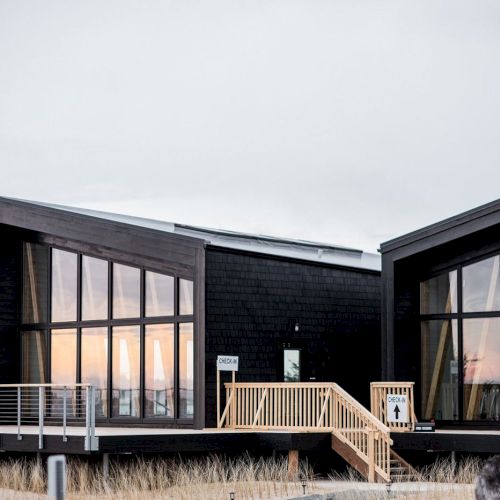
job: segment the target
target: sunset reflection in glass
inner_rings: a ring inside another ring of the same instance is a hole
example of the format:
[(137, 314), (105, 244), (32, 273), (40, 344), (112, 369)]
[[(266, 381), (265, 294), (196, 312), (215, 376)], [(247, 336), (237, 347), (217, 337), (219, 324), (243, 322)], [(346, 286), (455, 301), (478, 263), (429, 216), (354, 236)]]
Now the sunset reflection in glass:
[(107, 369), (108, 365), (108, 331), (107, 327), (98, 327), (94, 328), (83, 328), (81, 332), (81, 377), (82, 383), (92, 384), (95, 388), (96, 416), (101, 417), (107, 416), (108, 393), (107, 388), (108, 373)]

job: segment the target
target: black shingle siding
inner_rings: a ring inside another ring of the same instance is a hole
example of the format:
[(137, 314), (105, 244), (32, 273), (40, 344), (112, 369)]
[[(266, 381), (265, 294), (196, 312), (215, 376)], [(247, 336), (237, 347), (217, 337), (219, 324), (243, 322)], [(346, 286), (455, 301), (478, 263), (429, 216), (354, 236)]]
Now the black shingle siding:
[[(238, 381), (282, 381), (282, 344), (287, 341), (302, 348), (302, 381), (314, 376), (317, 381), (336, 381), (367, 405), (369, 400), (369, 381), (380, 378), (380, 274), (373, 272), (317, 265), (310, 263), (208, 248), (206, 254), (206, 425), (214, 426), (216, 412), (215, 361), (218, 354), (240, 355), (240, 370), (237, 375)], [(299, 333), (292, 332), (295, 320), (300, 323)]]

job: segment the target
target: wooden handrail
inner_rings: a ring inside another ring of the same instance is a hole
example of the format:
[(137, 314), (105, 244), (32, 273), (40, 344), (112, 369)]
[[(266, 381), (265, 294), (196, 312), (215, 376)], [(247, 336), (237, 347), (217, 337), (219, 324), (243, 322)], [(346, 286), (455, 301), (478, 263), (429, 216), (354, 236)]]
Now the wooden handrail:
[[(371, 382), (370, 388), (371, 412), (377, 419), (385, 424), (391, 432), (402, 432), (413, 431), (417, 420), (415, 415), (414, 406), (414, 396), (413, 392), (414, 382), (396, 382), (389, 381), (385, 382)], [(387, 396), (390, 394), (405, 396), (407, 399), (407, 404), (408, 422), (393, 422), (389, 421), (387, 407)]]
[(225, 383), (226, 393), (226, 405), (218, 427), (224, 426), (239, 429), (280, 430), (284, 429), (295, 430), (320, 430), (331, 432), (336, 439), (352, 450), (366, 466), (369, 479), (373, 481), (376, 476), (386, 481), (390, 481), (390, 447), (392, 443), (389, 428), (337, 384), (329, 382), (284, 383), (258, 382)]

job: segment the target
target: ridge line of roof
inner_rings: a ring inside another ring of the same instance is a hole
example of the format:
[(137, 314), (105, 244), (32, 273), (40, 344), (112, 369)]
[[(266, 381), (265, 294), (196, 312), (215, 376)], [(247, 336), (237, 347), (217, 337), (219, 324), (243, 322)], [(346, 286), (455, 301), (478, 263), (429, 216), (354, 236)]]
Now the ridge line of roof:
[(453, 216), (447, 218), (437, 222), (423, 227), (384, 242), (380, 244), (379, 252), (383, 253), (394, 250), (413, 243), (424, 238), (443, 232), (451, 228), (459, 226), (488, 215), (495, 212), (500, 211), (500, 198), (487, 203)]

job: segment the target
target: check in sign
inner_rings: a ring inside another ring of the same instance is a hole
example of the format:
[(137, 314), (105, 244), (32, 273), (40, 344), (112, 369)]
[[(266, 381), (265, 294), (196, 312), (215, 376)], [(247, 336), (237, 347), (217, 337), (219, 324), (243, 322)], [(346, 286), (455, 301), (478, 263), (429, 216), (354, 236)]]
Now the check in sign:
[(239, 359), (238, 356), (234, 356), (218, 355), (217, 358), (217, 369), (220, 371), (238, 371), (238, 363)]
[(406, 395), (388, 394), (387, 397), (387, 421), (394, 423), (408, 423), (408, 400)]

